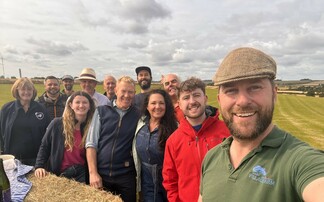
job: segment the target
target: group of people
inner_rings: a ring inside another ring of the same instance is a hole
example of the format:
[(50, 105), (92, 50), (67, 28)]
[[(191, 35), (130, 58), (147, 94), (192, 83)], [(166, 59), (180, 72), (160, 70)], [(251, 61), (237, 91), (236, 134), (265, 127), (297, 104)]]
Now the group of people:
[[(135, 82), (130, 76), (123, 76), (116, 80), (111, 74), (104, 77), (103, 85), (106, 93), (100, 94), (95, 89), (98, 82), (94, 69), (84, 68), (78, 78), (82, 90), (73, 92), (74, 77), (67, 75), (61, 78), (65, 89), (60, 92), (60, 81), (55, 77), (49, 76), (44, 80), (45, 92), (35, 101), (37, 93), (31, 80), (27, 78), (19, 78), (12, 87), (12, 96), (17, 99), (2, 106), (0, 117), (0, 131), (1, 153), (12, 154), (23, 163), (35, 166), (35, 175), (42, 178), (49, 172), (85, 183), (93, 187), (106, 190), (120, 195), (123, 201), (216, 201), (322, 201), (324, 197), (324, 156), (322, 151), (317, 150), (295, 138), (272, 123), (273, 112), (277, 94), (274, 82), (277, 67), (274, 59), (258, 49), (244, 47), (233, 50), (224, 58), (217, 71), (213, 81), (218, 87), (218, 100), (220, 109), (208, 105), (205, 83), (200, 79), (191, 77), (182, 82), (176, 74), (163, 75), (160, 89), (151, 89), (152, 73), (148, 66), (139, 66), (135, 70), (141, 93), (135, 94)], [(218, 119), (221, 114), (224, 121)]]

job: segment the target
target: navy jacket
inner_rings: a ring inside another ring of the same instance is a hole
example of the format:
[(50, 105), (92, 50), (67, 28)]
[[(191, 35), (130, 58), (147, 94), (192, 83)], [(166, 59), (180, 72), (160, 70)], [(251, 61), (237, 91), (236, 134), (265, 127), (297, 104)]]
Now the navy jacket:
[(97, 108), (100, 118), (100, 122), (101, 126), (100, 131), (100, 137), (98, 142), (97, 157), (98, 172), (102, 175), (109, 177), (113, 176), (114, 177), (126, 174), (131, 172), (135, 172), (134, 162), (132, 154), (132, 142), (134, 137), (137, 124), (139, 117), (138, 111), (136, 107), (131, 106), (124, 116), (121, 118), (115, 108), (111, 106), (106, 105), (104, 106), (100, 106)]
[(63, 159), (64, 151), (64, 143), (65, 139), (63, 135), (63, 124), (61, 116), (60, 118), (54, 118), (51, 123), (50, 123), (46, 132), (42, 140), (42, 141), (37, 157), (35, 167), (35, 169), (40, 168), (46, 168), (46, 170), (57, 175), (58, 175), (62, 172), (60, 172), (61, 164)]
[[(0, 135), (2, 139), (1, 141), (1, 148), (3, 153), (8, 153), (13, 145), (10, 145), (11, 135), (13, 125), (16, 118), (17, 118), (18, 110), (23, 108), (19, 100), (15, 100), (5, 104), (2, 108), (0, 116)], [(31, 101), (30, 106), (27, 112), (28, 117), (29, 116), (30, 127), (33, 136), (30, 138), (33, 138), (35, 142), (35, 158), (37, 153), (43, 137), (46, 131), (46, 128), (50, 122), (49, 116), (46, 110), (42, 105), (35, 101)]]
[[(60, 117), (58, 118), (54, 118), (50, 124), (49, 125), (45, 135), (44, 135), (37, 157), (36, 161), (35, 168), (44, 168), (48, 171), (57, 175), (61, 175), (61, 165), (63, 160), (65, 148), (64, 146), (65, 138), (63, 134), (63, 119), (64, 118)], [(83, 132), (81, 132), (81, 134), (83, 137)], [(81, 127), (81, 131), (82, 131), (82, 125)]]

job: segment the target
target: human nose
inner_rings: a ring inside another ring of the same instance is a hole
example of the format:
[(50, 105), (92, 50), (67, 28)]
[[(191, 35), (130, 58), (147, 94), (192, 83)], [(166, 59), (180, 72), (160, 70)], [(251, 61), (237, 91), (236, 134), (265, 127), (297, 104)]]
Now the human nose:
[(191, 103), (195, 103), (196, 101), (194, 97), (195, 96), (190, 96), (188, 100), (190, 104)]
[(245, 106), (251, 103), (251, 97), (247, 92), (243, 92), (241, 91), (237, 94), (236, 99), (236, 104), (239, 106)]

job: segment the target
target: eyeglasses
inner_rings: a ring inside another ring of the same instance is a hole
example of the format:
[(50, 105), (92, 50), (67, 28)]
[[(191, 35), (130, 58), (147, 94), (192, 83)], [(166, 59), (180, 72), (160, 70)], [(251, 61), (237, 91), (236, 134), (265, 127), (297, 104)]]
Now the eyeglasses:
[(165, 82), (164, 85), (164, 86), (168, 86), (168, 85), (177, 83), (178, 82), (177, 79), (173, 79), (173, 80)]

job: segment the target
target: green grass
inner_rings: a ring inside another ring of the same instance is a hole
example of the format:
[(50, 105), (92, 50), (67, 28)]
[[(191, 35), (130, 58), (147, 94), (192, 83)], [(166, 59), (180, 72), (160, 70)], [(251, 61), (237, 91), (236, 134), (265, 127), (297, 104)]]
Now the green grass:
[[(324, 98), (311, 97), (279, 94), (277, 102), (275, 106), (274, 118), (273, 122), (281, 128), (285, 130), (300, 139), (319, 149), (324, 149)], [(5, 103), (14, 99), (11, 95), (11, 84), (0, 84), (0, 108)], [(217, 89), (207, 88), (206, 93), (208, 96), (208, 103), (213, 106), (218, 107), (217, 96)], [(44, 86), (41, 84), (36, 84), (35, 86), (38, 92), (38, 95), (41, 95), (44, 91)], [(96, 89), (100, 93), (104, 92), (102, 85), (98, 85)], [(80, 90), (80, 85), (75, 85), (73, 90)], [(136, 88), (136, 92), (140, 91), (138, 85)], [(153, 88), (159, 88), (159, 85), (154, 85)]]

